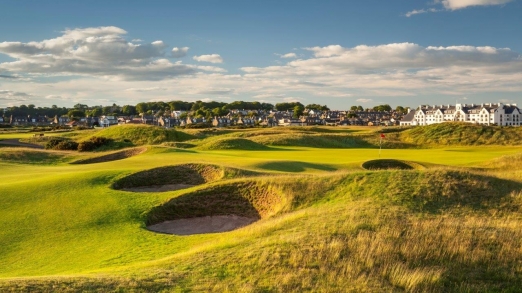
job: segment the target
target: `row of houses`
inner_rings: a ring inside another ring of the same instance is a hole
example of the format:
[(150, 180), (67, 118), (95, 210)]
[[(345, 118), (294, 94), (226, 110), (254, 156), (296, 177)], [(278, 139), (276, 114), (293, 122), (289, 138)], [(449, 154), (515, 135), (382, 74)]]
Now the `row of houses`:
[(522, 125), (522, 110), (518, 108), (516, 104), (488, 103), (481, 104), (467, 104), (445, 105), (421, 105), (415, 110), (411, 110), (400, 122), (400, 126), (420, 126), (453, 121), (458, 122), (466, 122), (475, 124), (488, 125), (511, 126), (518, 126)]
[(165, 127), (184, 126), (192, 124), (206, 123), (211, 124), (215, 127), (223, 127), (239, 125), (253, 126), (256, 125), (272, 127), (275, 126), (298, 126), (323, 125), (398, 125), (398, 114), (391, 112), (369, 112), (363, 111), (359, 112), (341, 111), (311, 111), (307, 113), (308, 115), (295, 118), (293, 111), (255, 111), (255, 115), (251, 116), (243, 116), (241, 111), (231, 111), (228, 115), (209, 119), (205, 118), (192, 118), (194, 117), (181, 118), (184, 112), (178, 111), (173, 111), (170, 116), (162, 116), (158, 117), (151, 115), (129, 116), (112, 116), (90, 117), (79, 118), (78, 120), (71, 120), (68, 116), (54, 117), (51, 118), (43, 116), (32, 117), (30, 116), (11, 116), (8, 120), (2, 119), (0, 123), (7, 123), (17, 126), (25, 125), (42, 126), (54, 125), (77, 126), (85, 126), (89, 127), (94, 126), (106, 127), (121, 124), (143, 124), (156, 125)]

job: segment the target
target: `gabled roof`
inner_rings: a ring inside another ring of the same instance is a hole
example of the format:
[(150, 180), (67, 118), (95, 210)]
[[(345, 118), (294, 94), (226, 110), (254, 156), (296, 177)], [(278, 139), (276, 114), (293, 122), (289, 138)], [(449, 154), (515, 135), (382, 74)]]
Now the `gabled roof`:
[(409, 122), (414, 120), (414, 118), (416, 111), (412, 111), (414, 110), (411, 111), (405, 115), (401, 121), (404, 122)]

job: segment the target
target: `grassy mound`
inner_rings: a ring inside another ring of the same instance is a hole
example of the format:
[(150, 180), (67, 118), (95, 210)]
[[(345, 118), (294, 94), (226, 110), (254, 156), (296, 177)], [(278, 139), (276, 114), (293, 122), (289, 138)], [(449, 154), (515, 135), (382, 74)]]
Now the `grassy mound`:
[(122, 151), (115, 152), (110, 154), (99, 156), (91, 158), (79, 160), (70, 163), (73, 164), (87, 164), (100, 163), (118, 160), (120, 160), (132, 157), (140, 154), (146, 151), (148, 149), (143, 147), (141, 148), (137, 148), (129, 149)]
[(146, 223), (150, 225), (166, 221), (180, 219), (210, 216), (233, 215), (257, 219), (266, 218), (275, 214), (281, 209), (284, 201), (283, 196), (277, 192), (267, 184), (263, 184), (259, 182), (251, 181), (249, 182), (239, 182), (231, 183), (215, 186), (184, 195), (173, 199), (164, 204), (154, 208), (148, 213)]
[(489, 126), (475, 125), (468, 123), (452, 123), (446, 123), (434, 124), (427, 126), (417, 127), (409, 129), (400, 133), (400, 139), (405, 142), (413, 143), (419, 145), (507, 145), (518, 145), (522, 144), (522, 128), (518, 127), (507, 127)]
[(70, 156), (61, 152), (51, 151), (25, 150), (27, 149), (22, 150), (15, 148), (0, 148), (0, 162), (2, 161), (11, 163), (28, 164), (56, 164), (65, 162), (69, 160)]
[(276, 134), (274, 135), (258, 136), (251, 138), (253, 141), (263, 145), (276, 146), (298, 146), (303, 147), (326, 148), (345, 148), (368, 147), (373, 147), (372, 145), (357, 137), (346, 135), (324, 134), (294, 134), (290, 135), (286, 134)]
[(508, 170), (513, 171), (522, 169), (522, 153), (515, 153), (517, 154), (503, 156), (484, 163), (483, 166), (500, 170)]
[[(0, 240), (6, 244), (0, 247), (0, 276), (10, 278), (0, 280), (0, 291), (112, 291), (265, 291), (286, 292), (307, 291), (438, 292), (517, 291), (522, 284), (522, 278), (516, 273), (522, 260), (520, 250), (522, 202), (521, 183), (473, 173), (450, 170), (364, 172), (315, 176), (284, 176), (236, 180), (219, 183), (169, 199), (166, 195), (136, 195), (105, 189), (115, 174), (97, 171), (62, 175), (58, 178), (43, 178), (30, 185), (24, 180), (12, 186), (2, 185), (4, 193), (0, 202), (3, 212), (0, 216)], [(248, 228), (229, 232), (227, 236), (212, 234), (181, 237), (151, 233), (145, 230), (143, 223), (152, 224), (174, 219), (230, 214), (264, 219)], [(59, 276), (16, 278), (22, 276), (46, 275), (51, 273)], [(25, 193), (16, 193), (22, 187)]]
[(199, 146), (198, 149), (205, 150), (265, 150), (270, 149), (262, 144), (259, 144), (248, 139), (238, 138), (216, 138), (218, 139), (213, 139)]
[(362, 165), (363, 168), (369, 170), (385, 170), (389, 169), (404, 170), (411, 170), (416, 169), (412, 165), (406, 162), (397, 160), (389, 159), (380, 159), (378, 160), (373, 160), (364, 162)]
[(183, 164), (185, 165), (170, 166), (162, 167), (143, 171), (129, 175), (114, 182), (112, 186), (115, 189), (124, 189), (140, 187), (155, 186), (159, 186), (173, 184), (198, 185), (217, 180), (224, 176), (224, 169), (214, 165), (192, 164)]
[(90, 139), (92, 136), (103, 137), (117, 141), (129, 141), (136, 145), (154, 144), (158, 144), (169, 141), (184, 141), (193, 138), (192, 136), (180, 131), (172, 129), (167, 129), (154, 126), (144, 125), (121, 125), (117, 126), (109, 127), (81, 139), (81, 141)]

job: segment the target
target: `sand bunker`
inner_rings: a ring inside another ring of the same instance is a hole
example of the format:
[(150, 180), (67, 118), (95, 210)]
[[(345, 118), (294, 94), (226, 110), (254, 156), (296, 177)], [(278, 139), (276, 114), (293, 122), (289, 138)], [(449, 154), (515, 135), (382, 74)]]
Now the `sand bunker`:
[(146, 228), (152, 231), (169, 234), (184, 235), (188, 235), (210, 233), (217, 233), (235, 230), (250, 224), (258, 220), (259, 219), (232, 215), (221, 215), (219, 216), (211, 216), (191, 218), (173, 220), (151, 225)]
[(128, 188), (124, 188), (120, 190), (135, 192), (162, 192), (179, 190), (189, 188), (197, 185), (183, 184), (166, 184), (168, 185), (156, 186), (147, 186)]

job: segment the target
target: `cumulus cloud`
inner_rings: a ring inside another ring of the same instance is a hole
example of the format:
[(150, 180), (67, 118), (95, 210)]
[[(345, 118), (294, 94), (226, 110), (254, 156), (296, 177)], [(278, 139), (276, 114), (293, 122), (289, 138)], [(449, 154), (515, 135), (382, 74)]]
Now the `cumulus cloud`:
[(439, 12), (445, 10), (452, 11), (466, 8), (476, 6), (483, 6), (504, 5), (515, 0), (436, 0), (432, 3), (442, 5), (443, 9), (429, 8), (431, 9), (418, 9), (410, 11), (405, 14), (406, 17), (410, 17), (414, 15), (427, 13), (430, 12)]
[(373, 99), (369, 99), (359, 98), (361, 99), (357, 99), (356, 102), (364, 103), (368, 103), (373, 101)]
[(473, 6), (483, 6), (502, 5), (513, 1), (515, 0), (441, 0), (443, 1), (438, 1), (436, 2), (441, 2), (446, 9), (450, 10), (454, 10), (461, 9)]
[(186, 56), (187, 53), (189, 49), (189, 47), (181, 47), (183, 48), (174, 47), (171, 52), (171, 56), (174, 58), (180, 58)]
[(337, 45), (307, 48), (315, 54), (311, 58), (291, 61), (281, 66), (253, 67), (242, 68), (245, 77), (261, 84), (268, 84), (289, 90), (301, 90), (317, 96), (326, 85), (330, 91), (355, 95), (378, 96), (411, 96), (421, 92), (461, 94), (460, 93), (498, 90), (503, 91), (518, 91), (522, 89), (522, 62), (519, 58), (520, 54), (507, 48), (463, 46), (431, 46), (425, 47), (412, 43), (395, 43), (376, 46), (363, 45), (347, 48)]
[(181, 75), (194, 73), (194, 68), (180, 63), (171, 63), (166, 57), (165, 50), (167, 46), (160, 39), (149, 44), (138, 44), (126, 41), (124, 36), (127, 32), (119, 27), (106, 27), (75, 29), (71, 29), (64, 31), (62, 36), (38, 42), (0, 42), (0, 52), (7, 55), (17, 61), (0, 63), (0, 70), (20, 73), (54, 75), (82, 75), (102, 77), (116, 77), (129, 80), (158, 80)]
[(24, 102), (28, 100), (29, 98), (34, 97), (32, 96), (34, 95), (23, 92), (19, 92), (10, 90), (0, 90), (0, 101), (9, 102)]
[(297, 57), (296, 53), (288, 53), (286, 54), (279, 54), (277, 55), (281, 58), (289, 59), (287, 58), (297, 58)]
[(313, 51), (316, 58), (317, 57), (329, 57), (337, 55), (341, 55), (345, 50), (344, 48), (339, 45), (329, 45), (331, 46), (321, 47), (313, 47), (305, 48), (305, 50)]
[(203, 62), (218, 63), (223, 63), (223, 61), (222, 57), (218, 54), (209, 54), (211, 55), (206, 55), (194, 56), (193, 59), (199, 62)]

